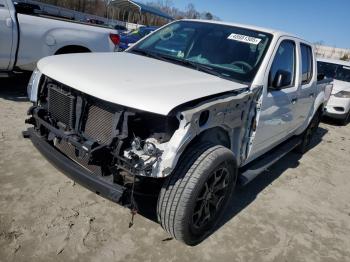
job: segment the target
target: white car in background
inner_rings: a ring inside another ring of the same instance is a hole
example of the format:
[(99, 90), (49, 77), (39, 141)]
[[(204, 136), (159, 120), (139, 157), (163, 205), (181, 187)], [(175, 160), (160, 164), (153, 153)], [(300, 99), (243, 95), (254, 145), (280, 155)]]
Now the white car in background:
[(326, 59), (318, 59), (318, 72), (325, 75), (325, 77), (334, 79), (333, 91), (329, 101), (327, 105), (325, 114), (330, 117), (341, 120), (344, 125), (347, 124), (350, 119), (350, 62), (338, 60)]

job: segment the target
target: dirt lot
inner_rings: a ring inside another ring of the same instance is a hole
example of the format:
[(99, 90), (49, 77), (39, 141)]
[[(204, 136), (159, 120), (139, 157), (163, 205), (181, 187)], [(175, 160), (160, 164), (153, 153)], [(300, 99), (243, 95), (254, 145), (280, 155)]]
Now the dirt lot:
[(35, 149), (29, 141), (22, 138), (21, 131), (25, 129), (24, 121), (29, 103), (25, 98), (24, 91), (25, 81), (0, 79), (0, 261), (191, 261), (350, 261), (350, 124), (346, 127), (337, 126), (331, 123), (321, 125), (313, 148), (301, 158), (292, 152), (246, 187), (238, 190), (221, 226), (216, 232), (200, 245), (195, 247), (187, 247), (172, 239), (153, 221), (138, 215), (132, 228), (128, 228), (130, 217), (129, 211), (92, 193), (71, 181), (49, 164)]

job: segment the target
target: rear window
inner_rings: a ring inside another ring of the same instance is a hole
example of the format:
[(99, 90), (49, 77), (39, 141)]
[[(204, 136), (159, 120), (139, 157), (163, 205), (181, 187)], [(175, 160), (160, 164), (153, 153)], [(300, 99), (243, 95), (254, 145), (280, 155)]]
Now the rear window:
[(310, 46), (303, 44), (300, 45), (301, 50), (302, 62), (302, 84), (307, 84), (311, 81), (313, 74), (313, 66), (312, 68), (313, 62), (313, 58), (312, 49)]

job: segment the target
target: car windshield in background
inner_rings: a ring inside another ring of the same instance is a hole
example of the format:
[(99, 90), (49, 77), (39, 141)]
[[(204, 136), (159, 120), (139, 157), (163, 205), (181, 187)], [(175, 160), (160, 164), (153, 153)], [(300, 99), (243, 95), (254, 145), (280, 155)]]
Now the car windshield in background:
[(341, 65), (332, 63), (322, 62), (318, 62), (318, 72), (325, 75), (328, 78), (333, 78), (337, 80), (348, 82), (350, 82), (350, 66)]
[(236, 81), (248, 83), (252, 82), (272, 39), (272, 35), (265, 33), (247, 29), (225, 25), (211, 23), (188, 21), (178, 21), (163, 28), (133, 47), (130, 51), (136, 53), (150, 56), (167, 61), (181, 64), (225, 78)]
[(141, 37), (143, 37), (156, 30), (156, 28), (146, 27), (141, 27), (137, 29), (136, 29), (132, 31), (131, 31), (129, 35), (137, 35)]

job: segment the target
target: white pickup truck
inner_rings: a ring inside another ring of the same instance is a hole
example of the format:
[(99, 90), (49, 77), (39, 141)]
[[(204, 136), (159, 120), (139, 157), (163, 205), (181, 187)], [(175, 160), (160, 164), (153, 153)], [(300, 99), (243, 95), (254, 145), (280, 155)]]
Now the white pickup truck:
[(118, 31), (107, 28), (100, 27), (78, 23), (62, 19), (41, 15), (37, 7), (22, 3), (16, 3), (16, 5), (10, 0), (0, 0), (0, 73), (5, 75), (13, 71), (34, 71), (37, 61), (44, 57), (52, 55), (70, 53), (93, 52), (112, 52), (119, 43), (119, 38)]
[(299, 38), (286, 33), (255, 27), (210, 21), (180, 20), (172, 23), (154, 32), (123, 53), (99, 54), (77, 54), (41, 59), (28, 87), (28, 93), (33, 104), (28, 113), (30, 118), (25, 122), (34, 126), (24, 132), (24, 136), (29, 138), (42, 154), (70, 177), (93, 191), (113, 201), (136, 208), (135, 197), (154, 193), (158, 198), (157, 214), (159, 223), (173, 237), (190, 245), (198, 244), (210, 233), (224, 211), (236, 184), (245, 185), (294, 148), (303, 153), (309, 148), (311, 138), (317, 128), (332, 88), (331, 82), (318, 78), (313, 45)]

